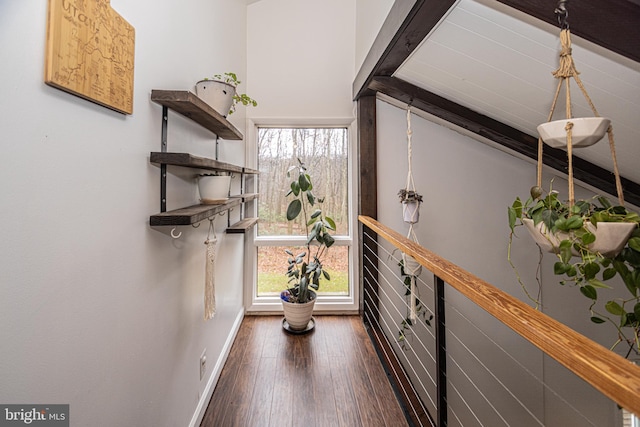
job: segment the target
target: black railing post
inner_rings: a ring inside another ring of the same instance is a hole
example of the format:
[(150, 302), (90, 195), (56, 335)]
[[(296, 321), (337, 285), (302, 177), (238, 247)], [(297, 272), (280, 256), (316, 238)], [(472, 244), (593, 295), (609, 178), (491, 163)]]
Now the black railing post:
[(436, 385), (437, 389), (437, 411), (438, 427), (447, 427), (447, 421), (448, 412), (447, 401), (447, 368), (446, 333), (445, 310), (445, 282), (439, 277), (434, 275), (434, 284), (436, 339), (436, 344), (437, 352), (436, 359), (437, 381)]
[(362, 267), (361, 274), (363, 285), (363, 319), (368, 326), (378, 327), (379, 321), (379, 301), (378, 278), (377, 245), (376, 234), (366, 226), (361, 225), (362, 232), (361, 236), (362, 248)]

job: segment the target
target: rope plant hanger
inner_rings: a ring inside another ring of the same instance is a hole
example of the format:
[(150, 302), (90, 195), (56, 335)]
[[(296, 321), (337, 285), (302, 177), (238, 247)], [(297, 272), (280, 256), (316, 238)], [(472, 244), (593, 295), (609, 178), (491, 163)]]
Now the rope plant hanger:
[[(621, 182), (616, 156), (613, 130), (610, 120), (600, 117), (580, 78), (572, 57), (571, 38), (567, 19), (566, 0), (560, 0), (555, 11), (561, 28), (560, 35), (561, 46), (558, 69), (552, 73), (558, 81), (547, 123), (538, 126), (539, 137), (538, 142), (537, 185), (530, 189), (530, 197), (524, 202), (518, 197), (508, 209), (510, 232), (508, 259), (525, 294), (539, 307), (542, 284), (538, 271), (535, 278), (538, 283), (538, 297), (534, 298), (527, 290), (511, 260), (511, 248), (516, 226), (523, 225), (540, 249), (540, 262), (543, 251), (555, 253), (556, 259), (552, 272), (559, 277), (560, 285), (573, 285), (591, 302), (588, 308), (590, 321), (597, 324), (610, 322), (615, 328), (616, 342), (611, 349), (621, 342), (629, 343), (629, 350), (640, 354), (640, 321), (635, 307), (640, 307), (640, 297), (637, 291), (636, 277), (640, 271), (640, 237), (638, 233), (639, 215), (625, 208)], [(608, 135), (619, 205), (615, 206), (604, 197), (597, 195), (587, 200), (576, 200), (574, 192), (573, 149), (592, 145), (604, 137), (605, 131)], [(551, 146), (566, 147), (568, 162), (568, 199), (566, 203), (560, 200), (556, 191), (550, 189), (545, 196), (542, 189), (543, 142)], [(619, 275), (631, 294), (630, 298), (614, 298), (600, 305), (598, 288), (610, 288), (605, 282), (612, 279)], [(573, 118), (572, 113), (570, 79), (576, 82), (590, 107), (595, 117)], [(551, 120), (564, 84), (566, 100), (566, 120)]]
[[(559, 68), (552, 73), (558, 82), (547, 122), (551, 122), (563, 84), (565, 85), (566, 106), (565, 111), (567, 121), (564, 129), (566, 133), (566, 147), (568, 162), (568, 185), (569, 207), (573, 206), (575, 202), (573, 168), (574, 126), (576, 121), (572, 116), (570, 81), (572, 77), (577, 84), (596, 118), (600, 116), (580, 78), (572, 57), (572, 49), (566, 4), (569, 0), (560, 0), (555, 10), (561, 30), (560, 34), (561, 50), (559, 56)], [(624, 198), (616, 155), (612, 124), (607, 120), (605, 124), (607, 125), (606, 131), (608, 135), (609, 145), (613, 163), (617, 194), (620, 206), (624, 206)], [(537, 187), (542, 188), (543, 144), (542, 127), (551, 123), (547, 123), (537, 127), (541, 135), (538, 141), (537, 177)], [(596, 142), (601, 138), (597, 138), (594, 142)]]
[[(403, 207), (403, 211), (404, 221), (409, 223), (409, 228), (407, 238), (419, 244), (417, 236), (414, 230), (414, 224), (418, 222), (419, 218), (419, 208), (422, 198), (416, 191), (412, 170), (412, 141), (411, 116), (410, 105), (407, 108), (407, 147), (408, 170), (405, 188), (399, 193)], [(404, 274), (410, 277), (411, 282), (409, 292), (410, 297), (409, 310), (409, 319), (415, 323), (418, 317), (417, 308), (418, 303), (417, 299), (416, 277), (420, 275), (423, 267), (414, 259), (410, 256), (403, 253), (402, 256)]]
[[(403, 283), (405, 287), (405, 297), (407, 300), (407, 317), (402, 320), (398, 334), (398, 341), (401, 347), (406, 350), (407, 338), (412, 332), (412, 327), (417, 324), (419, 318), (423, 318), (425, 324), (430, 326), (430, 322), (433, 318), (433, 315), (427, 316), (427, 310), (420, 300), (418, 288), (416, 281), (422, 270), (422, 266), (412, 257), (406, 253), (402, 253), (401, 274), (403, 277)], [(418, 244), (419, 242), (413, 226), (419, 221), (419, 208), (422, 201), (422, 196), (417, 193), (413, 176), (412, 167), (412, 142), (411, 115), (410, 104), (407, 107), (407, 150), (408, 170), (406, 184), (404, 188), (400, 190), (398, 194), (403, 207), (403, 213), (404, 221), (409, 224), (409, 228), (407, 238)]]

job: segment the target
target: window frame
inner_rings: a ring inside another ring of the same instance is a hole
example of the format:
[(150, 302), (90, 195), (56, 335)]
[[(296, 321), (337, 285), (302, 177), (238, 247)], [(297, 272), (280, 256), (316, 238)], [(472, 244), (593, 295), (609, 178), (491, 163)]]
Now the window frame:
[[(347, 149), (348, 161), (347, 181), (349, 198), (348, 220), (348, 235), (335, 236), (335, 246), (349, 246), (349, 296), (320, 295), (316, 302), (314, 312), (329, 314), (357, 313), (359, 309), (360, 292), (358, 267), (359, 261), (359, 247), (355, 244), (357, 227), (357, 187), (355, 179), (357, 172), (355, 130), (355, 118), (315, 119), (264, 119), (252, 118), (247, 120), (246, 163), (248, 167), (258, 169), (257, 139), (258, 129), (263, 127), (282, 128), (347, 128), (348, 145)], [(244, 299), (246, 312), (270, 314), (282, 312), (282, 305), (279, 296), (257, 296), (257, 252), (259, 246), (286, 246), (305, 245), (306, 236), (257, 236), (257, 227), (253, 227), (252, 232), (246, 235), (245, 244)], [(257, 216), (257, 202), (250, 206), (253, 216)], [(286, 260), (283, 253), (283, 287), (286, 281), (284, 272)], [(255, 181), (255, 193), (259, 182)]]

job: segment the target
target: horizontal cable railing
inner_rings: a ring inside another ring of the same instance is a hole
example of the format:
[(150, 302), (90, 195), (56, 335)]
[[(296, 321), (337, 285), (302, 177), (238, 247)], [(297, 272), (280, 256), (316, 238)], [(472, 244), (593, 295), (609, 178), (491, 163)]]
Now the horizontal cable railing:
[[(359, 220), (364, 225), (362, 240), (365, 318), (371, 326), (372, 334), (397, 383), (400, 395), (411, 423), (418, 426), (468, 425), (548, 425), (538, 404), (521, 383), (521, 378), (560, 405), (567, 407), (578, 425), (599, 426), (540, 378), (540, 374), (504, 347), (513, 346), (515, 352), (540, 350), (558, 363), (547, 369), (567, 369), (621, 407), (640, 415), (640, 368), (627, 360), (535, 309), (368, 217), (360, 216)], [(433, 276), (433, 286), (424, 279), (424, 272), (411, 286), (411, 293), (406, 278), (397, 273), (402, 253), (411, 256)], [(506, 345), (490, 335), (501, 328), (514, 331), (523, 338), (509, 338)], [(487, 314), (489, 321), (504, 324), (489, 333), (483, 330), (477, 317)], [(509, 368), (519, 374), (502, 378), (492, 372)], [(418, 313), (406, 301), (412, 293), (417, 297)], [(486, 313), (481, 315), (465, 308), (466, 303), (482, 308)], [(471, 349), (469, 342), (480, 341), (481, 352)], [(487, 393), (499, 390), (499, 398)], [(458, 329), (448, 326), (455, 323)], [(487, 358), (486, 354), (498, 354)], [(433, 301), (431, 308), (427, 302)]]

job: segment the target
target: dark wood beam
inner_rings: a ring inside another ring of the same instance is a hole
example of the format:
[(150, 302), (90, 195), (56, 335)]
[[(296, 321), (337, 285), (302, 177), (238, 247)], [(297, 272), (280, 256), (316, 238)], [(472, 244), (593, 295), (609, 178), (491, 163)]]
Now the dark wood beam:
[[(358, 214), (377, 218), (377, 123), (376, 96), (362, 96), (357, 102), (358, 138), (358, 168), (359, 172), (358, 207)], [(364, 250), (360, 252), (361, 289), (363, 289), (360, 305), (368, 322), (374, 322), (379, 319), (378, 304), (378, 285), (377, 242), (374, 233), (370, 233), (359, 223), (359, 239), (364, 248), (368, 248), (366, 257)]]
[[(369, 85), (369, 89), (388, 96), (453, 124), (501, 145), (520, 154), (535, 160), (537, 159), (537, 138), (509, 126), (503, 123), (402, 80), (394, 77), (374, 77)], [(613, 173), (581, 158), (573, 156), (574, 178), (616, 197), (617, 193)], [(545, 146), (543, 158), (543, 163), (552, 168), (566, 174), (568, 169), (566, 151)], [(622, 177), (622, 183), (625, 200), (640, 207), (640, 185)]]
[(418, 46), (454, 4), (456, 0), (396, 0), (380, 30), (353, 83), (352, 91), (354, 100), (368, 93), (367, 88), (369, 83), (374, 76), (391, 76)]
[(358, 102), (357, 116), (358, 124), (358, 141), (359, 183), (359, 214), (377, 218), (377, 123), (376, 96), (363, 96)]
[[(571, 33), (640, 63), (640, 2), (628, 0), (568, 0), (565, 5), (568, 12), (568, 22)], [(498, 0), (499, 2), (546, 22), (558, 26), (558, 21), (554, 12), (558, 4), (557, 0)]]

